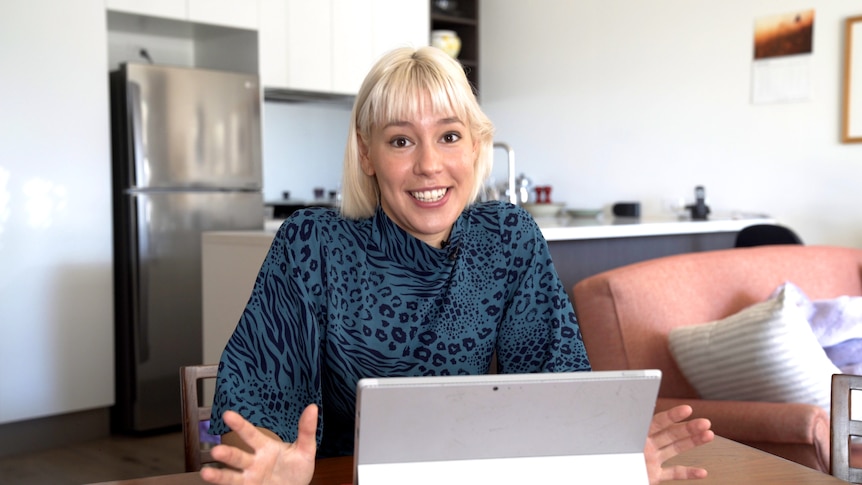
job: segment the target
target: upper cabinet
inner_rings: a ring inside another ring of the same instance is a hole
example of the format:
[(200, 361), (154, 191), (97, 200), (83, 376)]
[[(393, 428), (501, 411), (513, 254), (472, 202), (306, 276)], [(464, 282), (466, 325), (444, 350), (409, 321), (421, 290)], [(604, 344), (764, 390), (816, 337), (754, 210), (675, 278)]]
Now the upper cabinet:
[(186, 20), (188, 13), (187, 5), (185, 0), (106, 0), (106, 6), (109, 11), (114, 11), (147, 16), (166, 18), (177, 20)]
[[(259, 72), (266, 93), (289, 94), (355, 95), (372, 64), (385, 52), (399, 46), (428, 46), (430, 23), (429, 0), (105, 0), (109, 14), (109, 30), (119, 33), (111, 38), (110, 59), (126, 60), (137, 57), (142, 45), (157, 62), (204, 67)], [(247, 35), (253, 35), (256, 47), (250, 54), (247, 50)], [(239, 29), (243, 31), (213, 30), (219, 28)], [(129, 33), (136, 36), (132, 43)]]
[(431, 0), (431, 30), (450, 30), (455, 32), (461, 40), (461, 47), (458, 59), (464, 67), (467, 76), (477, 93), (479, 88), (479, 0)]
[(111, 11), (198, 23), (252, 30), (257, 30), (260, 16), (258, 0), (106, 0), (107, 9)]
[(270, 91), (299, 91), (343, 95), (355, 95), (371, 66), (381, 54), (395, 47), (429, 45), (429, 15), (428, 0), (320, 0), (312, 2), (305, 0), (260, 0), (259, 54), (262, 83)]
[(331, 60), (332, 42), (332, 2), (328, 0), (309, 1), (287, 0), (261, 0), (261, 22), (259, 32), (259, 55), (261, 82), (265, 88), (290, 89), (308, 91), (331, 90), (332, 66)]
[(259, 0), (105, 0), (107, 9), (108, 47), (109, 70), (115, 70), (124, 62), (149, 62), (161, 64), (234, 71), (255, 74), (259, 74), (258, 50)]
[(260, 18), (259, 0), (187, 0), (188, 10), (188, 20), (192, 22), (253, 30), (258, 30)]

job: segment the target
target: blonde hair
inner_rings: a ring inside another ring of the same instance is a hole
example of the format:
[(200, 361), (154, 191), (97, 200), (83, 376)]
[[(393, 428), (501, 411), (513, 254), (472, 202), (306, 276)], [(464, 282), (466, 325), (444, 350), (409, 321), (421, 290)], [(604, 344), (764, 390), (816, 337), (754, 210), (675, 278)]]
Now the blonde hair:
[(380, 58), (367, 75), (354, 102), (343, 164), (341, 213), (345, 217), (353, 219), (369, 218), (373, 215), (379, 202), (379, 189), (375, 178), (364, 173), (360, 164), (360, 151), (357, 135), (368, 145), (372, 128), (397, 120), (410, 118), (420, 112), (426, 99), (435, 112), (451, 112), (466, 124), (478, 149), (474, 167), (475, 179), (470, 202), (476, 199), (491, 171), (494, 126), (479, 106), (461, 65), (435, 46), (419, 48), (400, 48), (389, 52)]

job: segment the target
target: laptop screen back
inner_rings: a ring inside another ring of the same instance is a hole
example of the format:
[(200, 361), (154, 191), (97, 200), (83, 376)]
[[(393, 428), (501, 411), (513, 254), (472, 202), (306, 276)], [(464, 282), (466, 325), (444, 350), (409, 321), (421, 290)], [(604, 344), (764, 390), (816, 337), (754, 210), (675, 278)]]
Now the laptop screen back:
[(520, 480), (536, 483), (544, 476), (555, 476), (557, 480), (590, 483), (589, 476), (602, 473), (595, 483), (617, 483), (608, 480), (608, 472), (616, 474), (623, 468), (632, 470), (619, 483), (646, 483), (643, 449), (661, 378), (660, 370), (642, 371), (603, 371), (549, 374), (458, 376), (362, 379), (358, 384), (354, 482), (364, 485), (381, 485), (389, 483), (432, 483), (456, 479), (462, 473), (479, 473), (483, 482), (516, 483)]

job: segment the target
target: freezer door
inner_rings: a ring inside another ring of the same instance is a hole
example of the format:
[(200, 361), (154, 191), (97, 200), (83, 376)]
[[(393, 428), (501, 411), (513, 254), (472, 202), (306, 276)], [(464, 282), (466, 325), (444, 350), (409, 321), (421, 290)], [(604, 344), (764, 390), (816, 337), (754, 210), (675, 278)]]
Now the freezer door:
[(117, 337), (126, 342), (118, 346), (119, 370), (118, 388), (127, 396), (117, 404), (126, 407), (123, 427), (141, 432), (180, 424), (180, 390), (178, 374), (181, 365), (202, 364), (201, 232), (212, 230), (261, 230), (263, 225), (262, 195), (258, 192), (174, 192), (132, 193), (127, 199), (131, 219), (128, 224), (130, 247), (124, 264), (129, 277), (117, 279), (126, 302), (120, 311), (126, 314), (118, 318)]
[(165, 66), (125, 64), (125, 121), (129, 179), (124, 186), (142, 188), (242, 188), (259, 189), (262, 185), (261, 150), (261, 94), (258, 76), (248, 74)]

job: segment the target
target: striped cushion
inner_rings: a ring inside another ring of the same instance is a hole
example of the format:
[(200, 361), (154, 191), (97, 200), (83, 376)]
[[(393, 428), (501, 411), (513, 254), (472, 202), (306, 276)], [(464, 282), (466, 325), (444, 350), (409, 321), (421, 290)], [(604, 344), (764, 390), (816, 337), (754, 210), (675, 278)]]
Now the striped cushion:
[(794, 299), (798, 294), (785, 286), (770, 299), (754, 305), (724, 319), (704, 324), (674, 328), (669, 335), (670, 350), (684, 375), (704, 399), (809, 403), (820, 406), (828, 410), (830, 406), (831, 375), (841, 372), (829, 359), (811, 329), (804, 311)]

